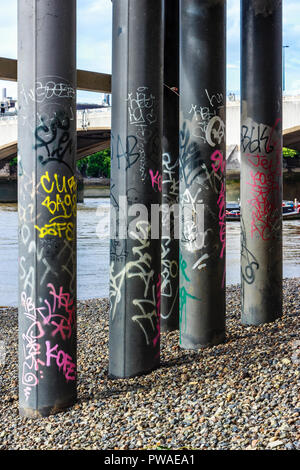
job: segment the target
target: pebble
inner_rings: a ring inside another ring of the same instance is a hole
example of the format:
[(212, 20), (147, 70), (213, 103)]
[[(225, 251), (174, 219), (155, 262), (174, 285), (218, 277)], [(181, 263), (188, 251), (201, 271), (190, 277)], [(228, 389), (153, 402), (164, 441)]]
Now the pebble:
[(225, 343), (194, 352), (182, 350), (178, 347), (178, 331), (161, 334), (161, 360), (166, 366), (140, 377), (114, 381), (108, 377), (108, 314), (109, 304), (107, 299), (93, 299), (78, 302), (78, 402), (71, 408), (62, 413), (42, 419), (27, 419), (18, 415), (18, 393), (17, 310), (13, 308), (0, 308), (0, 341), (4, 339), (6, 346), (6, 363), (0, 366), (0, 450), (35, 449), (39, 450), (68, 449), (100, 449), (104, 450), (169, 448), (174, 449), (258, 449), (289, 450), (300, 449), (299, 432), (300, 413), (299, 386), (300, 375), (299, 370), (299, 298), (300, 278), (284, 280), (284, 313), (282, 318), (266, 325), (245, 327), (240, 324), (240, 286), (228, 286), (227, 291), (227, 337)]

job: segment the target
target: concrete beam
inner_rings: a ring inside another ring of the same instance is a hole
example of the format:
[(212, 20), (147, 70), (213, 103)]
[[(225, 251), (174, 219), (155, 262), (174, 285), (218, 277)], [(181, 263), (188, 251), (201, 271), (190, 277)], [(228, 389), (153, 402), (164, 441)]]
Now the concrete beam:
[(294, 126), (293, 128), (287, 129), (283, 131), (283, 146), (289, 148), (293, 149), (297, 151), (300, 151), (300, 126)]
[(0, 80), (17, 81), (17, 60), (4, 58), (0, 57)]
[[(107, 74), (81, 70), (77, 70), (77, 89), (95, 92), (107, 93), (111, 93), (111, 75)], [(13, 59), (1, 58), (0, 56), (0, 80), (17, 81), (17, 60)]]
[(17, 156), (17, 143), (16, 141), (9, 144), (3, 145), (5, 146), (0, 146), (0, 161), (2, 160), (9, 159), (9, 160)]
[[(99, 151), (109, 149), (110, 147), (110, 129), (91, 128), (87, 130), (77, 129), (77, 148), (76, 161), (86, 156), (88, 156)], [(15, 141), (0, 147), (0, 161), (5, 160), (10, 160), (16, 156), (17, 156), (17, 142)]]
[(77, 89), (82, 90), (97, 92), (106, 93), (111, 93), (111, 75), (107, 74), (100, 73), (80, 70), (77, 70)]
[(102, 150), (110, 149), (110, 129), (106, 130), (102, 129), (89, 129), (88, 131), (82, 130), (77, 130), (77, 150), (76, 161), (82, 158), (93, 154)]

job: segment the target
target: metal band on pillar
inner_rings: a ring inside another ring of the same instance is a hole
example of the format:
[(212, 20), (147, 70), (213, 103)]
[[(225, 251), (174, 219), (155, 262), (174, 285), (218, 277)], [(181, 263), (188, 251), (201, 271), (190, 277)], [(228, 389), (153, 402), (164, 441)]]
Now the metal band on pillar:
[(128, 377), (150, 371), (159, 365), (160, 339), (161, 268), (159, 223), (151, 213), (151, 208), (158, 215), (158, 207), (161, 203), (161, 167), (163, 54), (162, 0), (113, 0), (113, 60), (112, 83), (112, 142), (111, 173), (111, 234), (110, 299), (109, 372), (112, 377)]
[(241, 14), (242, 23), (241, 40), (241, 62), (242, 66), (241, 95), (241, 275), (242, 297), (242, 323), (257, 325), (272, 321), (281, 316), (282, 310), (282, 4), (280, 0), (272, 2), (265, 0), (243, 0)]
[(179, 171), (180, 181), (181, 234), (180, 247), (180, 344), (182, 348), (194, 349), (223, 342), (225, 335), (225, 171), (225, 102), (226, 98), (225, 81), (225, 60), (226, 34), (225, 1), (195, 0), (181, 0), (180, 63), (180, 135), (179, 151), (180, 165)]
[(162, 261), (161, 274), (162, 278), (161, 293), (161, 331), (171, 331), (179, 328), (179, 250), (178, 229), (176, 233), (178, 225), (179, 181), (178, 139), (179, 131), (179, 17), (179, 0), (165, 0), (165, 34), (164, 57), (164, 98), (163, 139), (162, 143), (163, 147), (162, 201), (163, 203), (162, 218)]
[(18, 87), (19, 115), (18, 119), (19, 243), (19, 399), (21, 414), (30, 417), (46, 416), (72, 405), (76, 399), (76, 184), (75, 176), (76, 124), (76, 0), (50, 0), (46, 2), (31, 0), (19, 0), (18, 7), (19, 42), (18, 47)]

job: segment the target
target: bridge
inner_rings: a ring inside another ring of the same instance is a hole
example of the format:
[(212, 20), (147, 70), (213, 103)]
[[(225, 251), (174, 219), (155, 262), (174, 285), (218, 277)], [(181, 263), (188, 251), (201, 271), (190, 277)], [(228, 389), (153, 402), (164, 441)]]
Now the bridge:
[[(89, 110), (86, 112), (78, 111), (77, 116), (77, 160), (96, 152), (110, 147), (110, 133), (111, 119), (110, 110), (103, 112), (103, 110)], [(238, 101), (227, 101), (226, 111), (227, 115), (226, 131), (227, 159), (227, 170), (238, 170), (240, 166), (240, 102)], [(283, 97), (283, 146), (300, 151), (300, 95), (296, 96)], [(2, 117), (0, 120), (0, 167), (11, 159), (17, 155), (17, 117), (6, 118)], [(98, 92), (111, 93), (111, 75), (79, 70), (77, 70), (77, 88), (83, 90)], [(6, 80), (17, 81), (17, 61), (12, 59), (0, 58), (0, 80)]]
[[(79, 159), (110, 147), (110, 128), (111, 116), (110, 112), (104, 112), (100, 109), (99, 112), (89, 113), (78, 111), (77, 116), (77, 159)], [(7, 162), (11, 159), (17, 156), (17, 118), (15, 115), (14, 117), (0, 118), (0, 162), (3, 161)]]
[[(110, 133), (111, 119), (110, 110), (103, 112), (103, 110), (88, 110), (86, 113), (81, 111), (77, 111), (77, 159), (79, 159), (101, 150), (109, 148), (110, 144)], [(283, 146), (300, 151), (300, 95), (296, 96), (288, 96), (283, 98)], [(226, 111), (227, 115), (226, 135), (227, 155), (229, 166), (239, 166), (240, 156), (240, 101), (227, 101)], [(8, 161), (17, 155), (17, 117), (0, 118), (0, 160)], [(111, 75), (80, 70), (77, 70), (77, 89), (98, 92), (111, 93)], [(12, 59), (0, 58), (0, 80), (6, 80), (17, 81), (17, 61)]]
[[(79, 111), (77, 114), (77, 159), (79, 159), (101, 150), (109, 148), (110, 144), (110, 113), (98, 113), (96, 120), (92, 114), (86, 119), (85, 113)], [(0, 117), (0, 167), (4, 160), (6, 163), (17, 155), (17, 117)], [(111, 75), (100, 73), (81, 70), (77, 70), (77, 89), (82, 90), (103, 93), (111, 93)], [(17, 61), (13, 59), (0, 58), (0, 80), (17, 81)]]
[[(77, 160), (110, 147), (110, 137), (111, 115), (110, 108), (107, 110), (100, 109), (95, 110), (77, 111)], [(300, 151), (300, 96), (285, 97), (283, 103), (283, 146)], [(240, 101), (230, 102), (227, 103), (227, 130), (226, 134), (228, 169), (238, 168), (240, 159)], [(0, 118), (0, 162), (3, 161), (7, 162), (17, 155), (17, 116), (12, 117), (4, 117)]]

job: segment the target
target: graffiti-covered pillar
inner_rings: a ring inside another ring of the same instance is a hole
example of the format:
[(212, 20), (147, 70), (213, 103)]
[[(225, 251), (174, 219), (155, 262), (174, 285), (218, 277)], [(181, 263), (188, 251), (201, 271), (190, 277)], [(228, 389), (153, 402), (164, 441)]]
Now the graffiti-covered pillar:
[(178, 140), (179, 136), (179, 23), (179, 0), (165, 0), (164, 4), (165, 20), (164, 25), (165, 29), (164, 34), (165, 39), (164, 46), (164, 93), (163, 116), (163, 131), (162, 150), (163, 154), (162, 163), (163, 167), (162, 180), (162, 200), (163, 204), (162, 219), (162, 235), (161, 298), (161, 331), (171, 331), (179, 328), (179, 249), (178, 230), (176, 231), (178, 224), (179, 178)]
[(180, 128), (179, 151), (180, 166), (179, 170), (180, 182), (181, 235), (180, 244), (180, 344), (182, 348), (194, 349), (222, 342), (225, 336), (225, 156), (225, 104), (226, 100), (225, 83), (225, 52), (226, 44), (225, 0), (181, 0), (180, 63)]
[(76, 182), (75, 178), (76, 126), (76, 0), (18, 0), (18, 91), (19, 113), (18, 119), (19, 243), (19, 392), (20, 414), (30, 417), (46, 416), (59, 411), (73, 404), (76, 398)]
[(282, 311), (282, 0), (243, 0), (241, 4), (242, 29), (241, 34), (241, 64), (242, 68), (241, 79), (241, 276), (242, 298), (242, 323), (256, 325), (274, 320), (280, 316)]
[(162, 121), (163, 49), (162, 0), (113, 0), (113, 53), (112, 86), (111, 205), (110, 299), (109, 372), (112, 377), (128, 377), (147, 372), (159, 365), (160, 340), (161, 266), (159, 223), (159, 206), (161, 202), (162, 170), (161, 157)]

